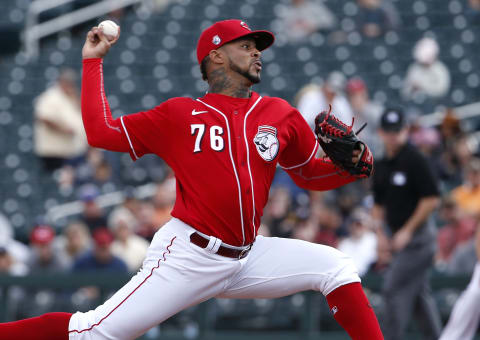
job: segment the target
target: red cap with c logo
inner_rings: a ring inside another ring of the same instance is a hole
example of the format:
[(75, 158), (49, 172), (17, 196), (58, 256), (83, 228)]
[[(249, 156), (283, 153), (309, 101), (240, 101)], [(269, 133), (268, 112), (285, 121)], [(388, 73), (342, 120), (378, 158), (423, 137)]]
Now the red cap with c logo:
[(261, 51), (271, 46), (274, 41), (274, 34), (265, 30), (260, 30), (252, 31), (245, 22), (237, 19), (231, 19), (229, 20), (220, 21), (215, 23), (203, 31), (197, 43), (197, 59), (199, 64), (201, 64), (202, 60), (208, 55), (211, 50), (217, 49), (227, 43), (240, 38), (249, 36), (255, 39), (257, 50)]

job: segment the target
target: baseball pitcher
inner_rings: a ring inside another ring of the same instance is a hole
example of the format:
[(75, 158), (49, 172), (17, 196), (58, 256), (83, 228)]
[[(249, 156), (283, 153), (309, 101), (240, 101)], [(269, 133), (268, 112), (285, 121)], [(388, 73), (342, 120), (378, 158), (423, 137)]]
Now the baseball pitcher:
[(276, 298), (307, 290), (315, 290), (325, 295), (334, 317), (354, 340), (376, 340), (383, 339), (375, 314), (363, 292), (357, 270), (349, 258), (337, 250), (326, 246), (293, 239), (262, 237), (257, 232), (277, 165), (287, 172), (300, 187), (312, 190), (330, 190), (370, 175), (373, 160), (367, 146), (352, 138), (351, 128), (324, 113), (318, 121), (318, 133), (333, 141), (347, 135), (351, 142), (342, 157), (349, 160), (344, 170), (341, 159), (334, 162), (327, 158), (315, 159), (319, 143), (308, 125), (297, 110), (280, 98), (261, 96), (250, 88), (260, 81), (262, 68), (261, 52), (274, 42), (273, 34), (264, 30), (253, 30), (242, 20), (226, 20), (215, 23), (201, 33), (197, 46), (197, 56), (204, 80), (209, 84), (208, 93), (200, 98), (172, 98), (147, 111), (112, 118), (103, 83), (103, 59), (120, 36), (110, 41), (97, 26), (89, 32), (83, 50), (82, 111), (84, 125), (90, 145), (112, 151), (128, 152), (134, 161), (151, 152), (164, 159), (176, 174), (177, 194), (171, 220), (159, 229), (152, 241), (142, 268), (127, 284), (101, 306), (85, 313), (51, 313), (35, 318), (0, 325), (1, 339), (79, 339), (133, 339), (182, 310), (214, 297), (231, 298)]

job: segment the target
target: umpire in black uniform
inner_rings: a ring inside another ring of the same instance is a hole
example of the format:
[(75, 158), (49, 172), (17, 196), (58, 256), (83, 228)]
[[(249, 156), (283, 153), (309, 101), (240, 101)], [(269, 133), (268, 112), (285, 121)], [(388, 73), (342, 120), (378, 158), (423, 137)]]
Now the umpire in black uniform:
[(432, 170), (425, 157), (412, 145), (408, 141), (408, 129), (405, 116), (401, 109), (386, 109), (381, 117), (379, 134), (383, 142), (385, 151), (384, 158), (376, 162), (373, 178), (374, 207), (373, 215), (378, 227), (379, 241), (388, 243), (394, 257), (384, 277), (383, 292), (385, 307), (383, 330), (386, 340), (403, 340), (409, 322), (413, 316), (426, 339), (438, 339), (441, 331), (441, 321), (435, 302), (430, 292), (428, 272), (432, 264), (435, 250), (435, 227), (430, 217), (432, 212), (439, 203), (437, 183)]

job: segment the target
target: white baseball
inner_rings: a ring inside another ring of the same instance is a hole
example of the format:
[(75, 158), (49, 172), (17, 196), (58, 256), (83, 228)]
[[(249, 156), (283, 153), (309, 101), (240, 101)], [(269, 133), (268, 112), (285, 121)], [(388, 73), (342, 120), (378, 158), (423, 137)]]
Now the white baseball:
[(119, 32), (119, 26), (114, 22), (110, 20), (106, 20), (101, 22), (97, 27), (101, 28), (104, 34), (107, 38), (109, 41), (114, 40), (117, 36)]

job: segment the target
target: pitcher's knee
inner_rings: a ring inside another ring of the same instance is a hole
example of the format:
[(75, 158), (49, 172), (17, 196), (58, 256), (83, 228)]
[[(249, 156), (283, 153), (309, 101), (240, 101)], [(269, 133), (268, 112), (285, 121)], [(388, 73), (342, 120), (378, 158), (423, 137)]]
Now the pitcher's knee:
[(69, 324), (69, 338), (77, 340), (91, 340), (95, 339), (108, 340), (113, 339), (104, 335), (101, 329), (103, 323), (101, 319), (99, 320), (95, 313), (96, 312), (92, 310), (87, 312), (77, 312), (73, 314)]
[(353, 261), (350, 257), (340, 252), (339, 253), (341, 254), (337, 260), (337, 266), (332, 270), (323, 287), (321, 290), (324, 295), (328, 294), (337, 288), (346, 284), (356, 282), (360, 282), (361, 280), (358, 273), (358, 270)]

